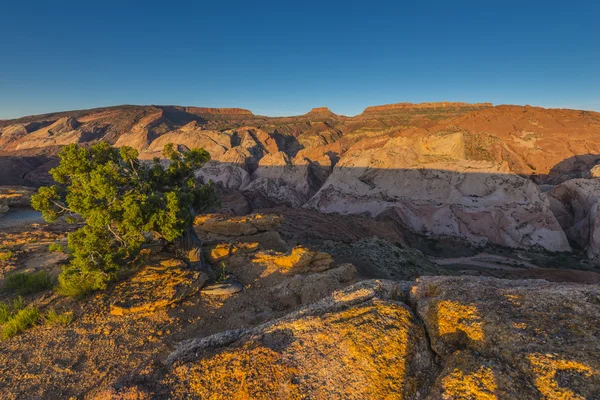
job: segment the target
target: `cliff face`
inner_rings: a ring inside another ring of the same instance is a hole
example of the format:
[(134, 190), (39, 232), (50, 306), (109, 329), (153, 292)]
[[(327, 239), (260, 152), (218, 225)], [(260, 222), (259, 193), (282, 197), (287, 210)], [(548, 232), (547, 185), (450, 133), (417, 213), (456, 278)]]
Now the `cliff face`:
[[(391, 215), (405, 226), (422, 233), (438, 236), (457, 236), (477, 244), (492, 243), (515, 247), (539, 246), (554, 251), (570, 250), (569, 238), (581, 246), (584, 241), (565, 234), (555, 217), (542, 184), (558, 184), (571, 178), (588, 177), (588, 172), (600, 159), (600, 113), (528, 107), (442, 102), (417, 104), (403, 103), (371, 107), (355, 117), (338, 116), (325, 107), (318, 107), (301, 116), (272, 118), (255, 115), (245, 109), (166, 106), (123, 106), (49, 114), (0, 122), (0, 162), (7, 167), (0, 176), (0, 183), (38, 184), (48, 180), (43, 169), (53, 166), (46, 159), (34, 162), (38, 157), (56, 154), (60, 147), (69, 143), (91, 144), (103, 140), (115, 145), (136, 147), (144, 160), (159, 156), (165, 144), (172, 142), (184, 148), (203, 147), (211, 153), (213, 161), (197, 174), (200, 179), (217, 181), (225, 190), (242, 192), (252, 209), (283, 204), (345, 214)], [(19, 173), (19, 180), (10, 174), (11, 164)], [(29, 156), (27, 164), (20, 161), (22, 156)]]
[(366, 107), (363, 113), (369, 113), (388, 112), (398, 110), (423, 110), (421, 109), (452, 108), (461, 108), (476, 109), (493, 107), (493, 103), (475, 103), (453, 102), (446, 102), (407, 103), (399, 103)]

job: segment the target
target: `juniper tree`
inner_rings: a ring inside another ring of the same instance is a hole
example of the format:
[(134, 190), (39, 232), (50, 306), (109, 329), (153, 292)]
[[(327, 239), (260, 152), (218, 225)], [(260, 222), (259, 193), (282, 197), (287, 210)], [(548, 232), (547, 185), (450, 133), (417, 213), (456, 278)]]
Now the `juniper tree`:
[(202, 265), (200, 241), (193, 229), (194, 217), (216, 203), (216, 194), (211, 184), (201, 184), (194, 178), (194, 171), (210, 159), (209, 153), (202, 149), (194, 149), (179, 154), (171, 144), (165, 146), (163, 154), (170, 162), (164, 166), (158, 158), (145, 163), (138, 160), (138, 151), (130, 147), (113, 148), (107, 143), (101, 142), (88, 149), (74, 144), (64, 147), (59, 154), (60, 164), (49, 172), (59, 185), (41, 187), (31, 200), (32, 207), (42, 212), (43, 218), (50, 223), (63, 216), (69, 223), (79, 223), (80, 227), (68, 235), (68, 245), (71, 255), (70, 261), (59, 277), (59, 288), (67, 295), (78, 295), (105, 288), (108, 282), (114, 279), (121, 268), (136, 257), (148, 234), (166, 241), (177, 254), (195, 266)]

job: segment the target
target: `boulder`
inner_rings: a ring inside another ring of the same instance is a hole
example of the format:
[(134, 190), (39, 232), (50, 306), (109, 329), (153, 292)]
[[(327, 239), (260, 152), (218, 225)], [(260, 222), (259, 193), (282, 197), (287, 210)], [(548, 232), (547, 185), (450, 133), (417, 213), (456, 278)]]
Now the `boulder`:
[(203, 231), (226, 236), (240, 236), (249, 235), (274, 229), (280, 224), (281, 219), (278, 215), (270, 214), (252, 214), (247, 216), (233, 217), (225, 215), (213, 214), (206, 214), (196, 217), (194, 224), (197, 228)]
[(538, 280), (509, 280), (475, 277), (421, 277), (409, 292), (409, 301), (424, 323), (430, 339), (432, 348), (441, 358), (444, 369), (433, 388), (434, 398), (519, 398), (523, 399), (552, 398), (578, 399), (595, 398), (600, 392), (600, 344), (597, 339), (600, 334), (600, 287), (596, 285), (559, 284)]
[(394, 300), (375, 299), (375, 292), (371, 287), (357, 288), (342, 292), (280, 319), (251, 328), (224, 332), (201, 339), (195, 339), (182, 343), (167, 359), (168, 372), (163, 382), (168, 382), (170, 393), (175, 398), (208, 398), (216, 394), (225, 398), (301, 398), (309, 394), (313, 398), (392, 398), (409, 399), (420, 398), (430, 385), (435, 369), (432, 352), (428, 349), (426, 335), (421, 325), (407, 306)]
[(271, 251), (258, 252), (252, 259), (252, 263), (264, 264), (270, 267), (278, 269), (283, 274), (291, 274), (311, 272), (322, 272), (332, 267), (333, 259), (330, 254), (311, 250), (305, 247), (297, 246), (288, 253), (282, 253)]
[(216, 245), (211, 248), (208, 254), (209, 261), (214, 264), (215, 263), (225, 260), (231, 256), (238, 253), (249, 253), (257, 251), (260, 247), (259, 243), (253, 242), (238, 242), (234, 243), (220, 243)]
[(587, 177), (590, 178), (600, 178), (600, 164), (593, 166), (590, 170)]

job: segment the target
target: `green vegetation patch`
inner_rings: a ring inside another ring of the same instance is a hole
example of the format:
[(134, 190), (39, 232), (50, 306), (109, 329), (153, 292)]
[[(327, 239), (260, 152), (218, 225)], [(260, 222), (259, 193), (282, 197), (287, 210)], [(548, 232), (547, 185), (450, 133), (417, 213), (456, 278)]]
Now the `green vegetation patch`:
[(57, 243), (52, 243), (48, 246), (48, 250), (52, 252), (64, 252), (64, 247)]
[(10, 320), (17, 312), (25, 308), (24, 303), (21, 297), (20, 297), (10, 302), (0, 302), (0, 324), (3, 324)]
[(0, 261), (6, 261), (13, 257), (13, 252), (11, 251), (0, 251)]
[(0, 337), (5, 340), (11, 338), (35, 325), (40, 318), (40, 311), (35, 307), (27, 307), (16, 312), (7, 322), (3, 324), (0, 333)]
[(6, 277), (4, 281), (3, 290), (15, 292), (20, 295), (25, 295), (38, 292), (49, 289), (53, 286), (53, 280), (47, 272), (43, 271), (36, 272), (24, 272), (14, 273)]
[(71, 323), (73, 319), (73, 315), (71, 312), (67, 312), (60, 314), (53, 310), (49, 310), (44, 316), (44, 322), (46, 325), (57, 326), (66, 326)]

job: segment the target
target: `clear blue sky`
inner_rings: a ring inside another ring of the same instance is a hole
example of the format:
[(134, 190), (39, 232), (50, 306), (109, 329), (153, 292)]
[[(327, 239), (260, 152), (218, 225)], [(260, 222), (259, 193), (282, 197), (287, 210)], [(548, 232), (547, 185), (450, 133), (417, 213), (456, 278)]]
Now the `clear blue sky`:
[(459, 1), (319, 1), (232, 2), (223, 0), (203, 1), (54, 1), (0, 0), (0, 118), (10, 118), (29, 114), (121, 104), (169, 104), (223, 107), (243, 107), (264, 115), (296, 115), (318, 106), (328, 106), (336, 113), (352, 115), (362, 112), (365, 106), (397, 102), (456, 101), (526, 104), (600, 110), (600, 1)]

